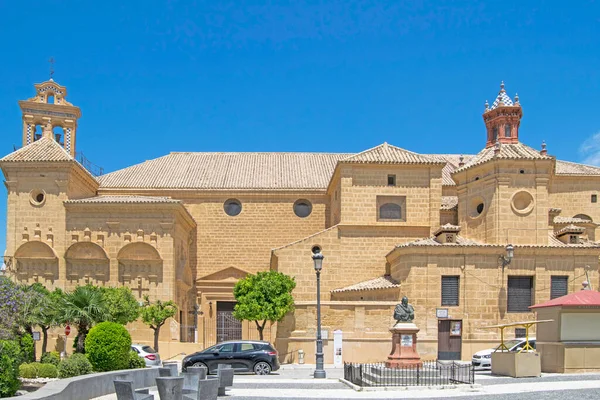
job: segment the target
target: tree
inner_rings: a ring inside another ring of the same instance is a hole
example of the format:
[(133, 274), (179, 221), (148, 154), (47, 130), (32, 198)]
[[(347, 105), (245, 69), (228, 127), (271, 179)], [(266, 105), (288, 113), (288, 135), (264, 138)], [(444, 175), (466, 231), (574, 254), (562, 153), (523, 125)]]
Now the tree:
[(233, 314), (236, 319), (243, 320), (254, 321), (256, 325), (261, 340), (263, 340), (263, 331), (267, 321), (275, 322), (281, 320), (286, 314), (294, 309), (294, 301), (291, 293), (296, 285), (295, 279), (282, 273), (275, 271), (269, 271), (267, 272), (260, 272), (255, 275), (249, 275), (237, 282), (234, 288), (234, 295), (237, 301)]
[(120, 287), (116, 288), (112, 287), (102, 288), (103, 296), (106, 303), (108, 315), (107, 321), (114, 322), (125, 325), (138, 319), (140, 314), (140, 307), (138, 302), (132, 293), (130, 288), (126, 287)]
[(60, 319), (63, 323), (71, 323), (76, 325), (78, 333), (76, 347), (76, 353), (85, 353), (85, 339), (89, 330), (95, 323), (104, 321), (108, 316), (107, 306), (102, 291), (98, 288), (91, 285), (77, 287), (74, 291), (65, 294), (63, 298)]
[(40, 310), (40, 314), (38, 317), (38, 325), (42, 331), (42, 346), (41, 350), (42, 356), (47, 352), (48, 331), (51, 327), (60, 325), (60, 307), (63, 300), (64, 292), (58, 288), (53, 291), (46, 294), (43, 299), (45, 304)]
[(159, 345), (158, 344), (160, 328), (163, 326), (167, 319), (174, 316), (178, 311), (176, 304), (172, 301), (162, 302), (160, 299), (153, 303), (149, 301), (148, 295), (144, 296), (145, 303), (141, 310), (142, 321), (154, 330), (154, 349), (158, 352)]
[(0, 277), (0, 340), (12, 340), (17, 338), (19, 329), (20, 317), (22, 314), (24, 303), (21, 289), (9, 279), (5, 277)]

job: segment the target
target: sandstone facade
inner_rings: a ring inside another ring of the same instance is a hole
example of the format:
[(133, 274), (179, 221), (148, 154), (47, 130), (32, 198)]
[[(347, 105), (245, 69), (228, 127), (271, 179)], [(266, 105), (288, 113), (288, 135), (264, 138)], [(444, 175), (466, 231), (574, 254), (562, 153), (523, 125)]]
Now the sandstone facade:
[[(19, 103), (23, 112), (23, 147), (0, 160), (8, 191), (6, 266), (12, 277), (22, 283), (38, 282), (68, 290), (83, 284), (131, 287), (136, 296), (176, 301), (181, 311), (162, 332), (165, 352), (185, 350), (184, 341), (194, 350), (228, 338), (258, 338), (254, 324), (232, 320), (233, 285), (247, 274), (274, 269), (296, 277), (295, 311), (266, 331), (266, 339), (276, 343), (282, 361), (294, 361), (300, 348), (313, 360), (316, 324), (315, 276), (311, 256), (316, 246), (325, 256), (321, 282), (326, 362), (333, 362), (333, 331), (342, 329), (345, 361), (384, 361), (391, 344), (392, 309), (405, 294), (415, 307), (421, 355), (426, 359), (444, 356), (442, 325), (452, 321), (460, 349), (451, 356), (468, 359), (473, 352), (497, 342), (499, 334), (485, 326), (533, 318), (529, 311), (514, 311), (515, 296), (527, 294), (532, 305), (550, 298), (556, 280), (565, 283), (568, 292), (576, 291), (585, 279), (597, 290), (600, 247), (596, 240), (600, 209), (596, 200), (600, 187), (600, 168), (556, 160), (543, 148), (538, 151), (521, 143), (518, 133), (522, 107), (501, 89), (496, 101), (484, 111), (485, 148), (477, 155), (418, 154), (385, 143), (358, 154), (322, 153), (175, 153), (97, 177), (74, 158), (79, 109), (66, 101), (66, 89), (50, 80), (36, 86), (36, 97)], [(456, 284), (455, 302), (449, 306), (442, 288), (448, 277)], [(136, 341), (150, 341), (150, 330), (134, 323), (130, 328)], [(514, 288), (515, 277), (531, 278), (532, 288)], [(514, 258), (507, 264), (500, 261), (508, 244), (514, 245)]]

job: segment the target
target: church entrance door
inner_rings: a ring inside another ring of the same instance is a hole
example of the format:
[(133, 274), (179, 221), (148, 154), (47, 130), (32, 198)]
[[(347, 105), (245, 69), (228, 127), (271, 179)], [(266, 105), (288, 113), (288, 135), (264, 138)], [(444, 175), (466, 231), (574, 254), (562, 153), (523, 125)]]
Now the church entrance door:
[(242, 340), (242, 322), (233, 316), (233, 310), (236, 303), (234, 302), (225, 302), (219, 301), (217, 304), (217, 343), (229, 340)]
[(462, 340), (462, 320), (438, 320), (438, 360), (461, 360)]

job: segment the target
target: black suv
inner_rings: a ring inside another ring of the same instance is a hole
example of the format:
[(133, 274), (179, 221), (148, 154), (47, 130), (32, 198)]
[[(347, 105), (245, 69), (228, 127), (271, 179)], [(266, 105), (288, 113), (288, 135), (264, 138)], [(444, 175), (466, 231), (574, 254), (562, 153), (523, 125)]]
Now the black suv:
[(209, 373), (216, 373), (219, 364), (228, 364), (237, 372), (253, 372), (259, 375), (268, 375), (271, 371), (275, 371), (279, 369), (278, 353), (270, 343), (262, 341), (226, 341), (196, 353), (186, 356), (182, 361), (182, 368), (184, 372), (190, 366), (203, 366), (208, 368)]

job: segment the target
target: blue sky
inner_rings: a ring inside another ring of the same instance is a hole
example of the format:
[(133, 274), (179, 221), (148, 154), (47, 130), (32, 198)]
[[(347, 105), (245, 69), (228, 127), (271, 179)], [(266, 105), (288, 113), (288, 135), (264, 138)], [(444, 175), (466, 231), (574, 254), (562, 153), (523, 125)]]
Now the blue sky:
[[(76, 148), (108, 172), (175, 151), (295, 151), (358, 152), (386, 141), (413, 151), (428, 153), (476, 153), (485, 145), (485, 132), (481, 116), (485, 99), (493, 102), (502, 79), (510, 96), (518, 91), (524, 112), (520, 133), (521, 140), (537, 149), (545, 139), (549, 153), (561, 159), (600, 163), (598, 96), (600, 89), (600, 3), (582, 1), (567, 3), (563, 1), (292, 1), (288, 2), (154, 1), (0, 1), (0, 74), (4, 83), (0, 95), (0, 153), (4, 155), (21, 145), (21, 119), (17, 101), (34, 96), (33, 84), (48, 79), (50, 56), (56, 60), (54, 80), (68, 87), (68, 100), (82, 108)], [(5, 245), (6, 189), (0, 196), (0, 249)]]

